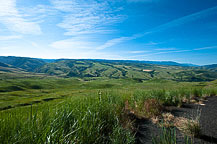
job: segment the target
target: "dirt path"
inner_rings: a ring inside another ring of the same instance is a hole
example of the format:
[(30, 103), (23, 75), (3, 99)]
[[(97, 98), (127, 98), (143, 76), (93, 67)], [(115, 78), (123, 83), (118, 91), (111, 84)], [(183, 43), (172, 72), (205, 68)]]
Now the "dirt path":
[(201, 134), (202, 135), (198, 138), (194, 138), (194, 143), (200, 144), (204, 144), (217, 143), (217, 98), (216, 96), (214, 97), (210, 97), (203, 103), (206, 105), (187, 104), (183, 105), (183, 107), (181, 108), (173, 108), (171, 112), (176, 116), (185, 117), (191, 119), (193, 118), (194, 120), (199, 114), (200, 116)]
[[(174, 116), (183, 117), (190, 119), (194, 119), (199, 115), (200, 115), (201, 135), (199, 138), (194, 138), (194, 144), (217, 144), (217, 96), (213, 97), (210, 97), (206, 99), (208, 100), (204, 102), (205, 106), (193, 104), (184, 104), (182, 108), (172, 107), (170, 107), (170, 111)], [(154, 135), (158, 135), (160, 129), (155, 125), (153, 125), (150, 121), (146, 120), (137, 120), (136, 123), (137, 123), (138, 131), (136, 135), (136, 143), (139, 144), (151, 144), (152, 142), (152, 138), (150, 138)], [(177, 129), (177, 143), (183, 144), (184, 143), (184, 139), (182, 134)]]
[(207, 142), (217, 143), (217, 97), (211, 97), (206, 100), (208, 100), (202, 108), (201, 114), (200, 121), (202, 128), (202, 134), (201, 139), (202, 139)]

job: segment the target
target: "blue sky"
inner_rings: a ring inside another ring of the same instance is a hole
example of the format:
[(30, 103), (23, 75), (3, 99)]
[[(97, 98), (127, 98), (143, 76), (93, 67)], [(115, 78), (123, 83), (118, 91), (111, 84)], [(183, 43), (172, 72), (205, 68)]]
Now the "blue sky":
[(0, 56), (21, 56), (41, 58), (63, 58), (84, 59), (88, 58), (97, 59), (119, 59), (161, 61), (174, 61), (184, 63), (191, 63), (200, 65), (217, 63), (217, 0), (0, 0)]

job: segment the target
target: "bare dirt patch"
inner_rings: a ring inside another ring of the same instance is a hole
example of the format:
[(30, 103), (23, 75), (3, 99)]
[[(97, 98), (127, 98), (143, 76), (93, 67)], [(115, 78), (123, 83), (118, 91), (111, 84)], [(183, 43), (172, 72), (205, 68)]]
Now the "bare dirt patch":
[(143, 68), (143, 72), (152, 72), (154, 70), (144, 69)]

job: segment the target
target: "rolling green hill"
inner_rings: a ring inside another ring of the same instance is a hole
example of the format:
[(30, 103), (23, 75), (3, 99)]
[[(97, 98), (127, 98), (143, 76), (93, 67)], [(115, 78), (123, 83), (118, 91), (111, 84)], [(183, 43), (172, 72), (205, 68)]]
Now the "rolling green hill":
[(207, 65), (200, 67), (203, 69), (207, 69), (217, 72), (217, 64), (213, 64), (211, 65)]
[(43, 77), (47, 77), (47, 75), (31, 72), (27, 72), (26, 70), (19, 68), (15, 67), (11, 65), (0, 62), (0, 80), (11, 79), (15, 79), (30, 78), (36, 77), (39, 78)]
[(11, 56), (5, 57), (1, 56), (0, 58), (0, 62), (11, 65), (18, 68), (21, 68), (27, 71), (32, 72), (37, 68), (40, 67), (46, 63), (42, 60), (32, 58), (22, 57), (17, 57)]
[(22, 72), (24, 72), (24, 70), (19, 68), (14, 67), (10, 65), (0, 62), (0, 73), (11, 72), (17, 73)]
[(201, 70), (200, 68), (189, 67), (173, 66), (158, 65), (154, 64), (139, 63), (128, 61), (119, 61), (97, 60), (59, 60), (54, 63), (50, 63), (46, 64), (35, 71), (39, 73), (46, 73), (52, 75), (57, 75), (63, 77), (98, 77), (121, 78), (131, 78), (139, 80), (139, 81), (153, 79), (161, 79), (181, 81), (209, 81), (217, 79), (217, 73), (213, 71), (206, 69)]
[[(180, 81), (211, 81), (217, 79), (217, 74), (216, 65), (204, 66), (198, 67), (200, 66), (193, 66), (189, 64), (181, 64), (174, 62), (158, 62), (146, 61), (114, 60), (97, 60), (85, 59), (87, 60), (81, 59), (59, 59), (57, 60), (53, 59), (51, 60), (21, 57), (14, 57), (8, 56), (10, 57), (0, 57), (0, 66), (4, 67), (4, 71), (12, 72), (8, 69), (12, 69), (11, 68), (24, 71), (38, 73), (43, 73), (49, 75), (57, 76), (62, 77), (68, 77), (91, 78), (127, 78), (134, 79), (140, 81), (154, 79), (160, 79)], [(10, 66), (10, 68), (5, 67)]]

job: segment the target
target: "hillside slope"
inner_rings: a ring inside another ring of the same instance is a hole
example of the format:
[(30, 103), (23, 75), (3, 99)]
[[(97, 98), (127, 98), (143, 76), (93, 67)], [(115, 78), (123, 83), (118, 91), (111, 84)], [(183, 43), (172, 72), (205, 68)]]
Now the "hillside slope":
[(24, 70), (19, 68), (14, 67), (10, 65), (0, 62), (0, 73), (4, 73), (8, 72), (15, 73), (24, 72)]
[(0, 65), (2, 70), (6, 72), (17, 71), (24, 71), (38, 73), (43, 73), (63, 77), (76, 77), (85, 78), (96, 77), (119, 78), (129, 78), (138, 80), (138, 81), (154, 79), (162, 79), (180, 81), (211, 81), (217, 79), (217, 70), (216, 65), (204, 66), (199, 67), (193, 66), (179, 66), (183, 65), (175, 62), (154, 62), (155, 64), (151, 61), (141, 61), (119, 60), (104, 60), (82, 59), (56, 59), (58, 60), (52, 59), (53, 60), (31, 58), (23, 57), (16, 57), (11, 56), (7, 57), (0, 57)]
[(179, 81), (209, 81), (217, 79), (217, 72), (212, 71), (205, 69), (200, 69), (192, 67), (170, 66), (159, 65), (153, 64), (137, 63), (129, 61), (123, 61), (93, 60), (59, 60), (53, 63), (48, 63), (38, 69), (34, 72), (42, 73), (46, 73), (52, 75), (56, 75), (64, 77), (98, 77), (121, 78), (131, 78), (139, 80), (160, 79), (174, 80)]
[(31, 58), (24, 57), (20, 57), (8, 56), (9, 57), (0, 56), (0, 62), (11, 65), (18, 68), (21, 68), (27, 71), (32, 72), (37, 68), (38, 68), (44, 65), (45, 63), (47, 63), (42, 60)]
[(216, 71), (217, 73), (217, 64), (213, 64), (211, 65), (207, 65), (200, 67), (203, 69), (208, 69), (214, 71)]

